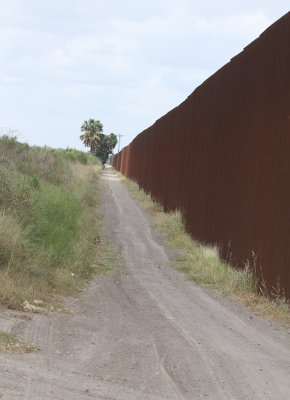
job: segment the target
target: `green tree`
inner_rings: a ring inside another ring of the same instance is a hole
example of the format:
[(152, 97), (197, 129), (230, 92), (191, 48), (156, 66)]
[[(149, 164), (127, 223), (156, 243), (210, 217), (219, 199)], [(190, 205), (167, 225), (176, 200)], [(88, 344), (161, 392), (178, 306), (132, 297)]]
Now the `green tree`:
[(80, 138), (86, 147), (90, 147), (90, 154), (94, 155), (100, 159), (104, 165), (107, 160), (109, 155), (111, 154), (117, 143), (117, 137), (113, 132), (109, 135), (103, 134), (103, 125), (100, 121), (91, 118), (83, 123), (81, 127), (81, 131), (84, 132), (80, 137)]
[(112, 154), (113, 150), (115, 147), (117, 143), (117, 136), (113, 133), (109, 134), (111, 135), (100, 134), (100, 141), (97, 146), (95, 151), (94, 154), (96, 156), (101, 160), (102, 164), (105, 164), (110, 154)]
[(100, 135), (102, 134), (103, 130), (103, 125), (99, 120), (95, 120), (91, 118), (87, 121), (85, 120), (81, 127), (81, 132), (84, 132), (80, 137), (83, 143), (86, 147), (90, 147), (90, 153), (93, 154), (95, 153), (100, 142)]

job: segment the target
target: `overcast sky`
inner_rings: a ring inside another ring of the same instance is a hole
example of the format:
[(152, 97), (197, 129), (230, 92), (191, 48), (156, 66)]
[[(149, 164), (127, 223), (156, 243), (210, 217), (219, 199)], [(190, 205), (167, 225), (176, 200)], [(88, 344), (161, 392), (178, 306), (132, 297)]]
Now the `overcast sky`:
[(195, 88), (238, 53), (269, 26), (289, 10), (289, 0), (245, 0), (241, 1), (214, 0), (146, 0), (0, 0), (0, 128), (12, 127), (18, 130), (19, 139), (32, 144), (85, 149), (79, 138), (81, 125), (85, 119), (93, 118), (101, 120), (104, 125), (104, 133), (122, 134), (121, 147), (130, 143), (136, 135), (156, 121), (161, 116), (182, 102)]

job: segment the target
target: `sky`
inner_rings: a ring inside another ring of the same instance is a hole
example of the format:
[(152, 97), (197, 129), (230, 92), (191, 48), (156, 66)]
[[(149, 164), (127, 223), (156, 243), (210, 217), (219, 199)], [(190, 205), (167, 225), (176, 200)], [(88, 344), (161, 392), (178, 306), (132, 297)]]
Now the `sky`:
[(90, 117), (103, 122), (105, 134), (121, 134), (121, 148), (129, 143), (142, 131), (153, 124), (156, 120), (183, 101), (205, 80), (225, 64), (273, 23), (289, 11), (289, 0), (245, 0), (241, 1), (218, 0), (134, 0), (0, 0), (0, 132), (15, 131), (19, 139), (32, 145), (46, 145), (57, 148), (74, 148), (86, 150), (79, 138), (81, 124)]

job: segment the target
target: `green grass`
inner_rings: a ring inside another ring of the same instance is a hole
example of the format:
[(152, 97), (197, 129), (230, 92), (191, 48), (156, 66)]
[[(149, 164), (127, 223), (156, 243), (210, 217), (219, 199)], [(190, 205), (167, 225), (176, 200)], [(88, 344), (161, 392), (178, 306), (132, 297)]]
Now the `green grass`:
[(42, 300), (45, 308), (54, 301), (56, 295), (70, 295), (78, 292), (93, 275), (107, 272), (114, 263), (112, 251), (102, 242), (96, 244), (94, 238), (102, 233), (102, 219), (96, 211), (100, 201), (98, 181), (103, 168), (96, 158), (73, 149), (61, 150), (33, 147), (20, 143), (14, 138), (3, 136), (0, 141), (0, 303), (12, 309), (22, 309), (25, 300), (32, 304), (36, 300)]
[(117, 173), (122, 182), (128, 189), (132, 197), (136, 199), (144, 209), (154, 217), (154, 224), (156, 228), (164, 234), (164, 239), (167, 245), (177, 252), (172, 264), (175, 268), (185, 273), (188, 279), (201, 286), (217, 290), (227, 296), (231, 296), (246, 305), (253, 311), (260, 315), (270, 319), (274, 319), (282, 321), (290, 326), (290, 320), (289, 305), (284, 298), (278, 297), (274, 298), (259, 293), (258, 281), (253, 270), (249, 264), (244, 270), (236, 269), (231, 265), (223, 261), (219, 255), (218, 248), (214, 246), (206, 246), (194, 240), (186, 231), (182, 215), (179, 211), (168, 213), (163, 213), (163, 207), (156, 202), (152, 201), (151, 196), (147, 194), (134, 182)]

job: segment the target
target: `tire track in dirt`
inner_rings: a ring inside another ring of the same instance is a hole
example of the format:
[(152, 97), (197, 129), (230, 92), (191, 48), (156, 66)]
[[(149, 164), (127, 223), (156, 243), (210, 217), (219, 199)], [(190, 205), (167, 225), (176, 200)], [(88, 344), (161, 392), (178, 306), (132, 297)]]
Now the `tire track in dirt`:
[(289, 334), (285, 328), (257, 317), (228, 299), (214, 292), (202, 289), (185, 280), (184, 275), (168, 266), (170, 253), (162, 243), (162, 237), (150, 227), (150, 219), (130, 197), (111, 169), (106, 169), (102, 178), (103, 206), (105, 232), (120, 255), (121, 263), (119, 271), (92, 282), (89, 288), (83, 291), (78, 299), (66, 299), (66, 307), (72, 310), (72, 314), (33, 315), (32, 321), (21, 320), (10, 316), (8, 311), (1, 310), (0, 327), (27, 341), (32, 341), (40, 347), (40, 352), (22, 355), (0, 353), (0, 391), (3, 399), (42, 400), (84, 400), (88, 399), (113, 400), (190, 400), (194, 399), (233, 400), (288, 400), (290, 391), (290, 377)]

